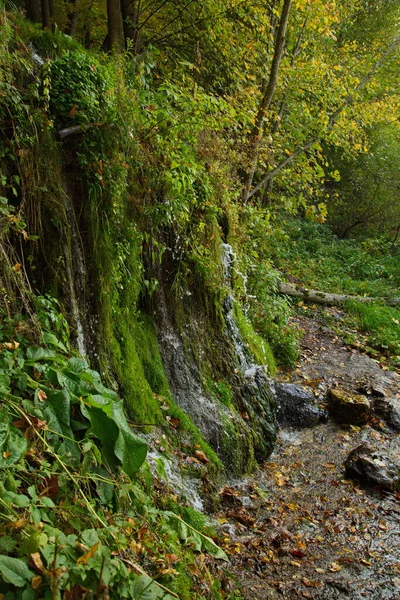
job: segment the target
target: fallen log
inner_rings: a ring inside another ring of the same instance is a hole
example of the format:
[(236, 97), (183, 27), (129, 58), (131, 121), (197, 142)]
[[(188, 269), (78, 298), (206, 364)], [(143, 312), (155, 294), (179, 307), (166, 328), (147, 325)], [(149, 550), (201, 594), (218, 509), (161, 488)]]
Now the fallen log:
[(306, 302), (330, 305), (337, 305), (351, 301), (355, 301), (364, 303), (369, 302), (383, 302), (390, 306), (400, 306), (400, 298), (385, 298), (371, 297), (357, 296), (324, 292), (306, 288), (300, 285), (290, 284), (291, 283), (278, 282), (278, 291), (282, 294), (300, 298)]
[(79, 135), (85, 133), (93, 128), (101, 128), (107, 126), (113, 126), (112, 124), (104, 123), (87, 123), (89, 124), (84, 124), (73, 126), (63, 129), (59, 130), (56, 134), (57, 139), (61, 141), (69, 137)]

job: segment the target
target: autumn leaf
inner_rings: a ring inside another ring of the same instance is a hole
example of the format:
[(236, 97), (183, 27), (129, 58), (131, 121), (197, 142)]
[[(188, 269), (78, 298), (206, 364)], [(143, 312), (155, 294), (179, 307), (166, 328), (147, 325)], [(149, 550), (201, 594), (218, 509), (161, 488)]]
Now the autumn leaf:
[(39, 389), (37, 395), (38, 399), (40, 402), (44, 402), (47, 398), (47, 397), (46, 393), (43, 390)]
[(39, 552), (35, 552), (30, 555), (30, 559), (29, 560), (30, 564), (38, 573), (42, 573), (46, 574), (47, 573), (47, 569), (45, 567), (43, 563)]
[(77, 559), (76, 564), (79, 565), (79, 564), (86, 565), (89, 560), (90, 559), (94, 556), (98, 548), (100, 542), (96, 542), (86, 553)]
[(318, 581), (313, 581), (306, 578), (303, 578), (302, 581), (303, 583), (306, 587), (319, 588), (323, 587), (323, 583)]
[(33, 589), (36, 590), (39, 588), (42, 582), (43, 578), (39, 575), (32, 578), (31, 583)]
[(205, 464), (209, 463), (209, 461), (204, 452), (200, 450), (196, 450), (194, 453), (194, 456), (201, 462)]

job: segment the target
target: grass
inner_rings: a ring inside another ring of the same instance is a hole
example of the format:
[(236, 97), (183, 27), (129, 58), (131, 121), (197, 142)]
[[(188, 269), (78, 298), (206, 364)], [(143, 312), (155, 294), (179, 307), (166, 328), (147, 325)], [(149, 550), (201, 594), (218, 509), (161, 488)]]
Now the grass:
[[(372, 303), (351, 302), (345, 305), (346, 317), (341, 325), (343, 335), (343, 327), (358, 330), (364, 350), (384, 357), (392, 367), (400, 365), (400, 309), (380, 303), (379, 299), (399, 297), (400, 293), (400, 253), (398, 248), (393, 248), (388, 240), (382, 238), (359, 241), (355, 240), (342, 240), (335, 236), (326, 225), (318, 225), (300, 220), (286, 220), (282, 227), (274, 229), (269, 238), (269, 249), (272, 262), (287, 277), (292, 276), (304, 286), (330, 292), (376, 297), (379, 301)], [(354, 332), (351, 337), (354, 341)]]

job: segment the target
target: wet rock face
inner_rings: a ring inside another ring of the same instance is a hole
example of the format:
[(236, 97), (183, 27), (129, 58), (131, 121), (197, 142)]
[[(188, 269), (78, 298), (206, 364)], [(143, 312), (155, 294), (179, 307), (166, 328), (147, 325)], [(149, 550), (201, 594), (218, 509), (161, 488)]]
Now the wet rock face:
[(343, 424), (363, 425), (363, 424), (367, 423), (371, 413), (371, 408), (369, 399), (363, 395), (351, 393), (341, 389), (329, 389), (327, 395), (329, 412), (332, 418), (337, 422)]
[(374, 446), (367, 442), (354, 449), (349, 455), (345, 463), (346, 472), (347, 476), (356, 478), (366, 485), (379, 486), (386, 490), (393, 491), (400, 489), (400, 461), (399, 444), (396, 452), (391, 448), (382, 448)]
[(387, 424), (390, 427), (397, 432), (400, 432), (400, 399), (392, 398), (382, 398), (376, 398), (373, 403), (373, 410), (375, 414), (383, 419)]
[(277, 420), (280, 425), (298, 428), (312, 427), (323, 421), (327, 421), (327, 413), (315, 405), (314, 395), (298, 385), (286, 383), (276, 383), (275, 387), (277, 406)]

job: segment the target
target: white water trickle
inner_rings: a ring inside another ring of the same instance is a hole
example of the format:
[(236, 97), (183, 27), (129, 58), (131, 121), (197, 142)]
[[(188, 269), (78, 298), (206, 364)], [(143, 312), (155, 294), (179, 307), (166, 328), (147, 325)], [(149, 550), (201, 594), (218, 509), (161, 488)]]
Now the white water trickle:
[(166, 475), (162, 479), (179, 494), (183, 496), (192, 507), (200, 512), (204, 511), (204, 506), (198, 490), (199, 484), (199, 480), (192, 477), (182, 477), (177, 460), (170, 460), (156, 450), (152, 450), (147, 453), (147, 460), (152, 470), (154, 476), (159, 477), (157, 470), (157, 462), (161, 460), (163, 463), (163, 469)]
[(83, 289), (84, 285), (86, 271), (83, 256), (80, 239), (76, 222), (74, 210), (70, 200), (65, 194), (65, 205), (66, 211), (70, 225), (72, 247), (70, 255), (67, 244), (64, 249), (65, 254), (67, 275), (68, 280), (72, 313), (75, 324), (76, 332), (76, 342), (78, 350), (82, 357), (86, 357), (88, 354), (85, 338), (84, 330), (81, 315), (81, 311), (77, 293), (77, 285)]

